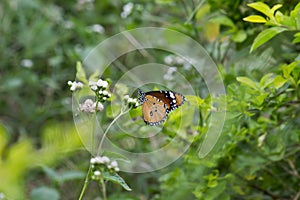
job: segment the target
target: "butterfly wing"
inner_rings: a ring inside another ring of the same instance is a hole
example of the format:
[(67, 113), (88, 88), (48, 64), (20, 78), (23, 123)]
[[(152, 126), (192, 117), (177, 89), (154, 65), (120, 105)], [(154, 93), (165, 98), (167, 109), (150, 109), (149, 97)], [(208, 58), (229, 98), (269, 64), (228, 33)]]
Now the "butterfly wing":
[(145, 122), (149, 125), (157, 125), (161, 123), (166, 120), (167, 116), (170, 111), (175, 109), (182, 105), (185, 101), (185, 97), (179, 93), (176, 92), (163, 90), (159, 91), (153, 91), (147, 92), (145, 93), (140, 90), (139, 91), (139, 100), (142, 105), (143, 118)]
[(181, 94), (176, 92), (164, 90), (159, 90), (161, 91), (151, 91), (144, 94), (149, 95), (151, 95), (156, 97), (161, 100), (165, 103), (166, 103), (168, 110), (170, 111), (175, 109), (182, 105), (185, 101), (185, 97)]
[(152, 126), (153, 125), (157, 125), (165, 121), (168, 113), (167, 105), (162, 101), (156, 97), (150, 95), (146, 95), (145, 98), (145, 100), (142, 106), (142, 108), (143, 118), (146, 123), (147, 124)]

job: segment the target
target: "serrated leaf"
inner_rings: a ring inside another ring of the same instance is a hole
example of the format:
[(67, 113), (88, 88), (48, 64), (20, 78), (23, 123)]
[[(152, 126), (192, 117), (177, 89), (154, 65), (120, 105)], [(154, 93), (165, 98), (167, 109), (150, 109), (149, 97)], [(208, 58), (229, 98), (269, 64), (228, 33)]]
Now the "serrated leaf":
[(251, 47), (250, 52), (251, 52), (271, 39), (278, 34), (288, 29), (280, 27), (273, 27), (268, 29), (267, 29), (261, 32), (255, 39)]
[(241, 83), (246, 85), (256, 90), (258, 90), (257, 84), (252, 80), (247, 77), (237, 77), (237, 79), (236, 77), (237, 81), (241, 82)]
[(88, 82), (86, 78), (85, 70), (83, 68), (81, 62), (78, 61), (76, 64), (76, 79), (82, 82), (87, 84)]
[(264, 14), (270, 18), (272, 17), (272, 12), (269, 6), (266, 4), (262, 2), (254, 2), (256, 3), (251, 3), (246, 5)]
[(104, 172), (103, 174), (103, 178), (106, 180), (108, 180), (113, 182), (117, 184), (122, 186), (125, 190), (130, 191), (132, 190), (127, 184), (122, 177), (117, 174), (118, 173), (111, 174), (108, 172)]
[(244, 21), (256, 23), (266, 23), (267, 21), (264, 17), (257, 15), (251, 15), (242, 19), (244, 20)]

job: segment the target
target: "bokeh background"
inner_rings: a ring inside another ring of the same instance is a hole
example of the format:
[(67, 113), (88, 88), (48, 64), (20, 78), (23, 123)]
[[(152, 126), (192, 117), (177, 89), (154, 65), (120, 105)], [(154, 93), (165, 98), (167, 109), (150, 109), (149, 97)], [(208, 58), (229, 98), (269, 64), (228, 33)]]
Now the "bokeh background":
[[(195, 143), (183, 157), (168, 167), (158, 171), (142, 174), (120, 173), (133, 190), (132, 192), (123, 191), (120, 186), (108, 183), (108, 199), (300, 199), (300, 180), (299, 139), (300, 134), (299, 79), (299, 58), (300, 45), (293, 42), (293, 35), (299, 31), (300, 26), (279, 35), (251, 53), (250, 48), (256, 36), (267, 27), (263, 24), (256, 24), (243, 21), (243, 18), (253, 14), (262, 14), (247, 6), (250, 0), (157, 0), (153, 1), (105, 0), (76, 0), (72, 1), (28, 0), (2, 0), (0, 4), (0, 199), (31, 199), (36, 200), (53, 199), (77, 199), (80, 192), (89, 163), (90, 154), (82, 145), (73, 123), (71, 94), (66, 81), (75, 79), (77, 61), (83, 61), (91, 49), (105, 39), (122, 31), (140, 27), (163, 27), (179, 31), (193, 38), (203, 46), (216, 63), (223, 77), (228, 96), (228, 116), (222, 135), (214, 151), (204, 159), (199, 159), (197, 154), (199, 141), (203, 140), (203, 134), (196, 135)], [(203, 80), (193, 72), (192, 68), (166, 52), (149, 50), (150, 58), (136, 53), (122, 56), (115, 65), (122, 66), (133, 66), (151, 61), (164, 63), (174, 67), (164, 73), (167, 80), (172, 81), (172, 72), (177, 71), (184, 73), (187, 79), (197, 87), (201, 98), (199, 103), (200, 115), (200, 123), (196, 130), (201, 133), (206, 133), (210, 110), (210, 99)], [(266, 0), (263, 2), (271, 7), (276, 4), (283, 4), (279, 11), (287, 17), (297, 4), (299, 0)], [(101, 199), (101, 192), (97, 184), (91, 182), (83, 199)], [(236, 77), (247, 77), (260, 86), (255, 93), (251, 84)], [(143, 151), (144, 147), (143, 142), (129, 147), (134, 151)], [(108, 70), (106, 74), (107, 78), (114, 79), (122, 75)], [(275, 82), (271, 77), (283, 76), (282, 82)], [(106, 121), (111, 121), (113, 117), (108, 108)], [(191, 129), (186, 128), (186, 134), (195, 134)], [(175, 137), (170, 127), (168, 137)], [(130, 141), (124, 141), (124, 146), (131, 145)]]

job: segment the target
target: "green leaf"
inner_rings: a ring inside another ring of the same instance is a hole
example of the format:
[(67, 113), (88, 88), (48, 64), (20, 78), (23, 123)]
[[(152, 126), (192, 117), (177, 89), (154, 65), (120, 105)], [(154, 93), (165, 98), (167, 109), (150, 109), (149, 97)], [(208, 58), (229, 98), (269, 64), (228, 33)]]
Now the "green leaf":
[(299, 16), (300, 8), (300, 3), (298, 3), (294, 9), (294, 11), (293, 9), (290, 13), (290, 17), (294, 20), (296, 28), (296, 30), (299, 30), (300, 28), (300, 14)]
[(231, 19), (225, 16), (217, 16), (219, 17), (215, 17), (209, 20), (210, 22), (217, 23), (222, 25), (231, 27), (231, 28), (235, 29), (235, 25)]
[(241, 83), (246, 85), (256, 90), (258, 90), (258, 88), (256, 82), (255, 82), (247, 77), (237, 77), (237, 79), (236, 77), (237, 81), (241, 82)]
[(281, 88), (288, 80), (283, 78), (283, 77), (278, 75), (278, 76), (275, 77), (274, 82), (274, 87), (277, 89)]
[(61, 173), (60, 176), (56, 177), (58, 178), (57, 181), (61, 184), (67, 181), (79, 179), (83, 179), (85, 177), (85, 173), (84, 173), (80, 171), (68, 171)]
[(8, 135), (4, 127), (4, 125), (3, 127), (1, 123), (0, 125), (0, 154), (1, 156), (3, 152), (8, 140)]
[(274, 81), (274, 74), (270, 73), (269, 73), (265, 75), (261, 78), (260, 83), (260, 87), (263, 89), (267, 87), (269, 85)]
[(248, 4), (246, 4), (250, 7), (264, 14), (270, 18), (272, 18), (273, 14), (269, 6), (266, 4), (262, 2), (257, 2)]
[(268, 29), (267, 29), (261, 32), (255, 39), (251, 47), (250, 52), (254, 51), (257, 48), (271, 39), (278, 34), (288, 29), (280, 27), (273, 27)]
[(121, 177), (116, 173), (111, 174), (108, 172), (104, 172), (103, 174), (103, 178), (106, 180), (108, 180), (113, 182), (117, 184), (122, 186), (125, 190), (130, 191), (132, 190), (127, 184), (122, 177)]
[(244, 30), (240, 30), (238, 31), (233, 35), (231, 39), (235, 42), (239, 43), (237, 42), (243, 42), (247, 37), (247, 35), (245, 31)]
[(256, 23), (266, 23), (267, 21), (264, 17), (257, 15), (253, 15), (243, 18), (244, 21)]
[(76, 75), (76, 79), (86, 84), (89, 82), (87, 81), (85, 71), (82, 66), (81, 62), (78, 61), (76, 64), (76, 72), (77, 70)]
[(294, 33), (294, 37), (295, 37), (293, 41), (292, 41), (295, 45), (295, 43), (299, 43), (300, 41), (300, 32), (299, 32), (295, 34)]
[(99, 70), (95, 70), (95, 72), (94, 73), (90, 75), (89, 80), (92, 81), (97, 81), (99, 78), (99, 74), (100, 76)]
[(55, 200), (59, 200), (60, 198), (60, 196), (57, 190), (48, 187), (42, 186), (43, 187), (39, 187), (32, 190), (30, 196), (31, 198), (29, 199), (34, 200), (50, 200), (48, 199)]
[(281, 68), (283, 72), (283, 77), (287, 79), (291, 77), (290, 73), (291, 75), (291, 73), (297, 65), (297, 62), (293, 62), (288, 65), (285, 65), (287, 64), (281, 66)]
[(267, 93), (263, 93), (261, 94), (254, 99), (253, 103), (259, 106), (263, 104), (264, 102), (264, 101), (268, 95)]
[(275, 11), (282, 7), (282, 4), (278, 4), (274, 5), (271, 9), (271, 11), (274, 16)]

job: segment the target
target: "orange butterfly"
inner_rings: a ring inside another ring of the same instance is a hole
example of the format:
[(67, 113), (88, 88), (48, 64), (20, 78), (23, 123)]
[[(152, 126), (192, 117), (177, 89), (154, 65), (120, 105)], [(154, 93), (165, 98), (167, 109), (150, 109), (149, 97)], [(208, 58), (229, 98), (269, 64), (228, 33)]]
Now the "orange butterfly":
[(142, 105), (142, 108), (143, 118), (146, 124), (151, 125), (149, 126), (157, 125), (165, 121), (169, 112), (177, 108), (182, 105), (185, 101), (185, 97), (181, 94), (176, 92), (164, 90), (156, 91), (150, 91), (145, 93), (139, 89), (138, 90), (139, 97), (139, 101)]

